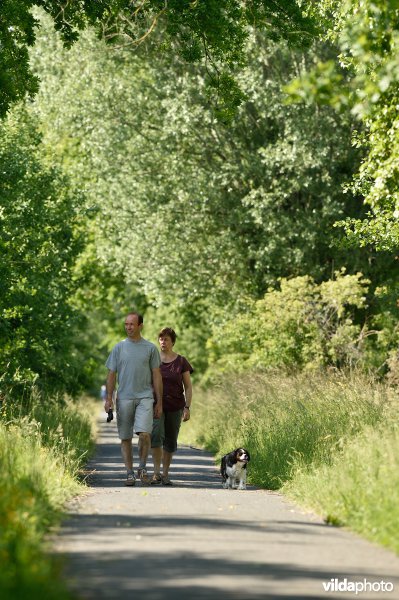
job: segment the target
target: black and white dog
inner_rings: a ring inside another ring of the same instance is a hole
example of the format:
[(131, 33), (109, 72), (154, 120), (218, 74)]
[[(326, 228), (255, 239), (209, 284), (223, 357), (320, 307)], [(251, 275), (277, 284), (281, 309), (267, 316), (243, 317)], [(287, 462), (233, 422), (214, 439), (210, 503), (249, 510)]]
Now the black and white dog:
[(250, 460), (249, 452), (244, 448), (238, 448), (233, 451), (223, 456), (221, 460), (221, 468), (220, 470), (223, 481), (223, 487), (226, 488), (236, 489), (238, 480), (238, 489), (242, 490), (246, 489), (247, 465)]

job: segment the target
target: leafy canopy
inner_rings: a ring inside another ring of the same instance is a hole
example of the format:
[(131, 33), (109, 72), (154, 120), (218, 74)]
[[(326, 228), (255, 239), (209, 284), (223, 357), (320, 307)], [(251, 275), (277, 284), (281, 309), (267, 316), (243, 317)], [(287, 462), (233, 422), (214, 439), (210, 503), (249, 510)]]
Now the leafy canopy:
[(309, 60), (310, 53), (292, 49), (284, 42), (269, 42), (265, 34), (251, 34), (246, 45), (248, 66), (236, 77), (247, 98), (228, 129), (217, 120), (206, 105), (206, 72), (169, 61), (155, 52), (108, 52), (104, 44), (87, 35), (67, 54), (49, 30), (45, 30), (31, 59), (43, 82), (33, 109), (42, 122), (46, 143), (57, 150), (63, 163), (77, 183), (85, 187), (89, 204), (96, 213), (95, 241), (99, 260), (143, 291), (151, 305), (183, 308), (192, 319), (208, 306), (224, 308), (246, 292), (260, 296), (278, 277), (298, 275), (307, 271), (318, 277), (331, 272), (331, 257), (341, 260), (333, 244), (332, 222), (347, 213), (348, 195), (342, 194), (341, 180), (350, 180), (350, 164), (356, 164), (356, 154), (350, 146), (350, 122), (327, 107), (322, 110), (285, 105), (282, 85), (297, 72), (297, 64)]
[(221, 111), (225, 118), (229, 117), (242, 100), (242, 94), (233, 77), (234, 68), (244, 61), (244, 46), (249, 25), (269, 28), (273, 37), (280, 35), (296, 42), (308, 39), (309, 33), (314, 31), (314, 23), (311, 18), (303, 14), (297, 0), (250, 0), (244, 3), (238, 0), (111, 0), (84, 0), (71, 2), (66, 0), (2, 0), (0, 7), (0, 117), (4, 116), (12, 103), (37, 92), (39, 79), (32, 72), (29, 65), (28, 47), (34, 45), (40, 22), (32, 9), (39, 6), (52, 17), (56, 30), (60, 32), (65, 45), (69, 47), (78, 37), (80, 31), (89, 26), (95, 27), (98, 35), (111, 43), (136, 46), (144, 41), (157, 29), (161, 31), (160, 48), (179, 55), (189, 62), (205, 62), (208, 66), (210, 86), (216, 89), (221, 103)]
[(395, 0), (346, 0), (342, 2), (325, 0), (319, 4), (319, 22), (329, 22), (326, 35), (337, 46), (337, 59), (328, 62), (320, 61), (311, 69), (306, 71), (288, 88), (293, 98), (309, 101), (316, 99), (320, 103), (329, 103), (341, 110), (349, 107), (360, 123), (353, 136), (354, 145), (364, 151), (364, 159), (353, 181), (352, 190), (363, 199), (369, 210), (364, 219), (348, 218), (337, 223), (344, 227), (349, 241), (355, 245), (371, 246), (380, 251), (395, 250), (399, 244), (399, 144), (398, 137), (399, 123), (398, 116), (399, 94), (399, 2)]

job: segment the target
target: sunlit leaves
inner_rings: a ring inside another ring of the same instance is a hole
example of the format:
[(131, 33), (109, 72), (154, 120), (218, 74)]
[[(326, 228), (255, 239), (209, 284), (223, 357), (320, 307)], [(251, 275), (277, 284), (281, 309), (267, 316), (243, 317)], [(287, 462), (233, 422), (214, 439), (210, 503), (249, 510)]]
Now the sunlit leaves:
[(244, 47), (248, 32), (248, 24), (268, 29), (271, 39), (286, 35), (293, 43), (302, 44), (316, 28), (312, 17), (303, 13), (296, 0), (251, 0), (245, 4), (237, 0), (170, 0), (166, 2), (159, 0), (97, 0), (93, 2), (66, 2), (62, 0), (3, 0), (0, 9), (0, 117), (4, 116), (10, 105), (28, 94), (33, 95), (37, 90), (37, 80), (32, 74), (28, 60), (27, 47), (34, 44), (39, 23), (32, 15), (32, 8), (41, 7), (52, 17), (55, 29), (61, 34), (64, 43), (68, 48), (77, 40), (81, 31), (90, 25), (95, 27), (98, 35), (109, 43), (135, 48), (157, 33), (160, 51), (168, 50), (171, 56), (180, 55), (185, 61), (206, 63), (211, 85), (220, 82), (217, 92), (218, 100), (217, 105), (223, 119), (231, 118), (241, 94), (233, 77), (236, 67), (243, 64), (245, 57)]
[(297, 71), (297, 65), (309, 57), (282, 44), (268, 44), (266, 35), (252, 34), (247, 46), (248, 65), (237, 78), (246, 99), (228, 128), (207, 107), (207, 88), (205, 72), (169, 61), (148, 50), (132, 54), (125, 50), (116, 52), (87, 36), (66, 54), (52, 36), (45, 32), (32, 58), (43, 82), (37, 102), (32, 108), (42, 119), (46, 145), (56, 148), (61, 161), (78, 185), (84, 187), (93, 215), (96, 254), (101, 263), (144, 294), (148, 302), (157, 307), (173, 307), (188, 322), (199, 321), (211, 305), (213, 318), (239, 303), (239, 299), (249, 293), (259, 295), (280, 276), (294, 276), (307, 271), (318, 277), (330, 272), (332, 223), (345, 213), (346, 196), (341, 192), (341, 182), (350, 176), (350, 167), (357, 159), (350, 146), (350, 129), (346, 119), (337, 117), (332, 110), (286, 106), (282, 85)]
[(367, 328), (355, 323), (354, 310), (365, 306), (369, 282), (359, 273), (349, 276), (344, 271), (335, 273), (334, 279), (326, 281), (318, 286), (310, 276), (299, 277), (289, 280), (281, 279), (277, 288), (270, 288), (262, 299), (255, 301), (249, 300), (245, 309), (233, 319), (226, 319), (224, 323), (214, 329), (208, 345), (213, 368), (209, 375), (211, 377), (218, 373), (244, 371), (249, 369), (280, 368), (317, 368), (332, 365), (339, 366), (352, 365), (361, 361), (364, 341), (367, 336)]
[(69, 192), (67, 182), (56, 169), (48, 165), (41, 148), (40, 136), (31, 121), (21, 109), (13, 113), (1, 127), (0, 132), (0, 208), (0, 282), (1, 384), (11, 386), (35, 382), (47, 389), (68, 388), (73, 390), (78, 382), (74, 370), (71, 337), (76, 316), (69, 303), (69, 299), (76, 285), (73, 280), (72, 269), (77, 255), (81, 248), (81, 241), (74, 228), (79, 224), (78, 199)]
[(348, 240), (362, 246), (371, 246), (379, 250), (392, 250), (398, 248), (399, 187), (398, 109), (399, 105), (399, 3), (395, 0), (346, 0), (342, 3), (320, 2), (320, 20), (325, 19), (325, 14), (330, 13), (330, 23), (325, 35), (337, 45), (337, 62), (322, 63), (307, 71), (287, 88), (293, 99), (332, 104), (335, 108), (350, 107), (352, 113), (362, 123), (363, 135), (354, 137), (354, 144), (365, 150), (365, 158), (354, 181), (352, 190), (362, 195), (366, 204), (371, 206), (366, 220), (346, 220), (344, 225)]

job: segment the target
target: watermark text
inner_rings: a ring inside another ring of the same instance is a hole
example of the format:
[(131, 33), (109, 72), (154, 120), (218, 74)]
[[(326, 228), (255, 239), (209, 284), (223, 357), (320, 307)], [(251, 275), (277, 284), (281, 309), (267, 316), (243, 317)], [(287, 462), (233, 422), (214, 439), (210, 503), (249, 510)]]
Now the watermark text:
[(382, 580), (380, 581), (369, 581), (366, 579), (359, 581), (352, 581), (346, 578), (343, 579), (333, 578), (327, 582), (322, 582), (323, 587), (325, 592), (353, 592), (357, 595), (365, 592), (384, 593), (390, 593), (394, 591), (394, 586), (392, 582)]

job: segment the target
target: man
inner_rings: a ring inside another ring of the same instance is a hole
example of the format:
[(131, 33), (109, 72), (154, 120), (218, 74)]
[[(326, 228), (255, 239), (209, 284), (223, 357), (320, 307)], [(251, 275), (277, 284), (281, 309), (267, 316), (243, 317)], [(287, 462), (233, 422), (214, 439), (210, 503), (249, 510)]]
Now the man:
[[(160, 368), (160, 357), (156, 346), (142, 337), (143, 316), (136, 312), (131, 312), (125, 318), (125, 329), (128, 337), (116, 345), (111, 352), (106, 363), (108, 369), (107, 386), (107, 398), (104, 405), (106, 413), (113, 407), (113, 394), (118, 376), (117, 405), (117, 422), (122, 454), (127, 471), (126, 485), (133, 486), (136, 480), (133, 470), (133, 456), (132, 443), (133, 431), (138, 434), (139, 461), (138, 476), (143, 484), (149, 484), (149, 479), (146, 468), (146, 464), (151, 442), (151, 434), (153, 422), (153, 417), (158, 418), (162, 415), (162, 398), (163, 392)], [(154, 407), (153, 390), (156, 398), (156, 403)]]

